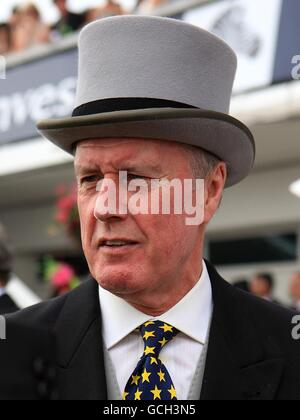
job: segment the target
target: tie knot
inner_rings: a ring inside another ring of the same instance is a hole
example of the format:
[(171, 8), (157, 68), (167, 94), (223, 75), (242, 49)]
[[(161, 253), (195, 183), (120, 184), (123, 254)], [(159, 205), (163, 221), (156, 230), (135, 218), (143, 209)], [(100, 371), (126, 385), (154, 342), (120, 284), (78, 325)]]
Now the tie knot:
[(143, 356), (148, 356), (158, 358), (161, 351), (164, 346), (168, 343), (178, 334), (178, 330), (170, 325), (161, 321), (149, 321), (140, 326), (140, 332), (144, 341), (145, 347)]

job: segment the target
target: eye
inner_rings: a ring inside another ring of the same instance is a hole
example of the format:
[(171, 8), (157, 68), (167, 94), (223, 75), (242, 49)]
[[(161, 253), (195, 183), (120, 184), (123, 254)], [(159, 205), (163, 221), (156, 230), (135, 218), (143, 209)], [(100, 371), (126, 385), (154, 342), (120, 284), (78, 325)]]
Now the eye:
[(128, 174), (128, 179), (138, 179), (149, 180), (150, 178), (145, 176), (134, 174)]
[(91, 176), (87, 176), (81, 179), (80, 183), (82, 184), (80, 185), (94, 183), (99, 181), (102, 178), (98, 175), (89, 175)]

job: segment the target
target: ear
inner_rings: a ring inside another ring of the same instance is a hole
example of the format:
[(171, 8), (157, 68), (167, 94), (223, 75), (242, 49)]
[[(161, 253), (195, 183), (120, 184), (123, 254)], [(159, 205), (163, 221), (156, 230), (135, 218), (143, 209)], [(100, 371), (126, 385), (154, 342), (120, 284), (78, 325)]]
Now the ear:
[(227, 177), (227, 168), (225, 162), (220, 162), (210, 174), (205, 181), (205, 195), (204, 218), (204, 223), (208, 224), (213, 217), (217, 210), (220, 204)]

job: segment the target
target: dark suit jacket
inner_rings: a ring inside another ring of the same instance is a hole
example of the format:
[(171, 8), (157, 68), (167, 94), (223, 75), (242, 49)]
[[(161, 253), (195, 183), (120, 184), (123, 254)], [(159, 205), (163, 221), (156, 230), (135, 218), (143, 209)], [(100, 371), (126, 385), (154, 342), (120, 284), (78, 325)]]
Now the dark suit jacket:
[[(292, 340), (292, 319), (295, 313), (259, 299), (232, 287), (220, 277), (212, 266), (208, 264), (208, 270), (212, 284), (214, 309), (202, 390), (200, 398), (204, 400), (283, 400), (300, 399), (300, 341)], [(7, 317), (7, 331), (14, 331), (15, 326), (23, 325), (30, 328), (35, 327), (50, 331), (54, 334), (56, 342), (55, 362), (57, 366), (58, 378), (58, 394), (60, 399), (82, 399), (105, 400), (107, 395), (102, 346), (100, 308), (96, 281), (90, 279), (69, 294), (32, 307)], [(23, 347), (29, 358), (33, 357), (31, 341), (26, 341)], [(1, 397), (1, 376), (0, 378), (0, 399)], [(0, 364), (3, 363), (0, 351)], [(12, 376), (9, 381), (17, 379)], [(6, 367), (9, 362), (5, 360)]]
[(18, 311), (19, 309), (12, 299), (11, 299), (9, 295), (5, 294), (0, 297), (0, 315), (9, 314)]

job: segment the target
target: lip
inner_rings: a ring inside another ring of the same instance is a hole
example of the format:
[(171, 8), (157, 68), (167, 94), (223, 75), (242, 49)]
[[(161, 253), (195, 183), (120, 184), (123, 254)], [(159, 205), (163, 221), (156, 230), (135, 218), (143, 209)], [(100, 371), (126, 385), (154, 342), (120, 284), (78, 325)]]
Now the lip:
[(124, 246), (134, 245), (138, 243), (139, 242), (126, 238), (102, 238), (104, 239), (100, 239), (98, 243), (98, 246), (102, 248), (103, 247), (109, 247), (103, 244), (106, 242), (109, 241), (125, 242), (129, 244)]
[[(106, 238), (100, 239), (99, 244), (98, 242), (98, 247), (101, 252), (108, 255), (121, 255), (129, 252), (136, 248), (136, 247), (140, 245), (138, 242), (127, 238), (123, 238), (117, 237), (119, 238)], [(120, 246), (108, 246), (103, 244), (107, 241), (118, 241), (127, 242), (128, 244)]]
[(139, 246), (141, 244), (135, 243), (130, 244), (121, 246), (107, 246), (105, 245), (99, 246), (99, 250), (103, 253), (109, 255), (116, 255), (114, 256), (125, 254), (132, 251), (133, 250)]

